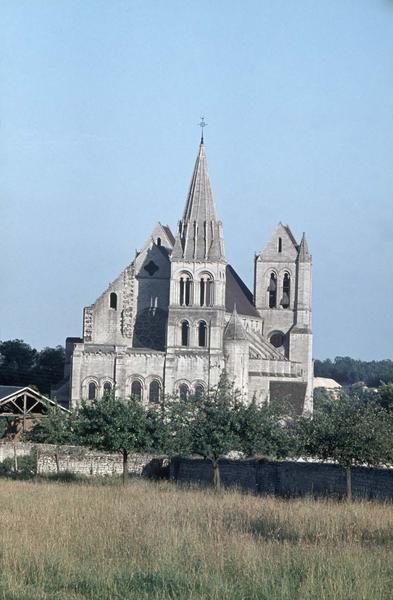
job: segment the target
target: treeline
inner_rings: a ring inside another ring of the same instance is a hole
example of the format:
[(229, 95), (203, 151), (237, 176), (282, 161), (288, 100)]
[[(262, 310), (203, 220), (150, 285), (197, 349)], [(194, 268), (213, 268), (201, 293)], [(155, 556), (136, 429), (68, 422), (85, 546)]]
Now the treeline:
[(130, 453), (147, 453), (171, 455), (199, 455), (211, 461), (213, 468), (213, 485), (220, 486), (219, 459), (235, 451), (246, 457), (291, 458), (308, 456), (321, 460), (336, 461), (347, 470), (347, 495), (351, 497), (351, 467), (357, 464), (376, 465), (393, 463), (393, 384), (385, 385), (380, 391), (348, 395), (343, 393), (317, 409), (312, 417), (291, 415), (289, 406), (284, 413), (268, 403), (257, 404), (253, 401), (247, 405), (239, 398), (224, 374), (218, 386), (204, 394), (195, 394), (185, 398), (162, 399), (158, 404), (143, 405), (138, 398), (120, 399), (110, 394), (91, 403), (83, 402), (81, 407), (71, 413), (66, 413), (58, 408), (51, 409), (47, 417), (41, 420), (26, 437), (33, 441), (43, 443), (84, 445), (101, 450), (123, 453), (123, 481), (128, 475), (128, 457)]
[(65, 351), (61, 345), (54, 348), (47, 347), (40, 351), (36, 350), (22, 340), (16, 339), (0, 342), (0, 385), (21, 386), (36, 386), (41, 393), (46, 394), (50, 393), (51, 386), (61, 381), (64, 373)]
[(346, 386), (359, 382), (363, 382), (369, 387), (377, 387), (383, 384), (393, 383), (393, 360), (388, 359), (377, 361), (364, 361), (358, 360), (348, 357), (341, 357), (337, 356), (333, 361), (331, 359), (319, 360), (315, 360), (314, 365), (314, 376), (321, 377), (332, 378), (340, 384)]

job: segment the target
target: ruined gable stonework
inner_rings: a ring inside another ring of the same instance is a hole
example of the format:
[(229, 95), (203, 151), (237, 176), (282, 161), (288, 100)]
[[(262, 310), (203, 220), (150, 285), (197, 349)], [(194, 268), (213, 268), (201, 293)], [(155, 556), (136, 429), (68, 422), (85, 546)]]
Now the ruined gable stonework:
[(83, 338), (68, 338), (66, 374), (68, 379), (57, 392), (58, 396), (68, 394), (71, 406), (76, 407), (82, 399), (91, 400), (114, 388), (120, 397), (138, 396), (145, 402), (156, 402), (164, 394), (187, 394), (216, 385), (222, 371), (226, 371), (245, 401), (249, 401), (254, 397), (260, 402), (267, 400), (274, 402), (284, 399), (292, 402), (297, 411), (312, 411), (311, 259), (305, 236), (298, 244), (288, 226), (278, 225), (264, 248), (255, 258), (255, 279), (252, 294), (225, 257), (223, 227), (217, 216), (208, 173), (204, 144), (201, 140), (183, 215), (175, 235), (165, 226), (158, 223), (141, 251), (93, 304), (84, 309)]

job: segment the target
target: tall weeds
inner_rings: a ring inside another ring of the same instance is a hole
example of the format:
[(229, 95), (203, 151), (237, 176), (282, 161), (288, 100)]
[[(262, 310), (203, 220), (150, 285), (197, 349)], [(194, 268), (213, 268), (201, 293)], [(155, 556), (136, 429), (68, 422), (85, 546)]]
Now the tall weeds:
[(298, 500), (286, 501), (231, 492), (215, 494), (205, 490), (178, 488), (168, 483), (154, 483), (135, 480), (125, 487), (85, 483), (40, 483), (0, 481), (0, 599), (38, 600), (178, 598), (299, 600), (310, 599), (356, 600), (393, 598), (393, 509), (391, 505), (356, 502), (352, 504), (329, 501)]

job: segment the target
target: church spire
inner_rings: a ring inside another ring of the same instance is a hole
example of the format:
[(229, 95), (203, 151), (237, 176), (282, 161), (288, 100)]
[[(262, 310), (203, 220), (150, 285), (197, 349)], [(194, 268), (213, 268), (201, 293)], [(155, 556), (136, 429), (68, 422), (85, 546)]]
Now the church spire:
[(222, 224), (217, 218), (211, 188), (203, 139), (203, 127), (202, 135), (192, 177), (185, 208), (182, 219), (179, 224), (179, 231), (177, 235), (172, 257), (185, 260), (225, 260), (223, 243)]

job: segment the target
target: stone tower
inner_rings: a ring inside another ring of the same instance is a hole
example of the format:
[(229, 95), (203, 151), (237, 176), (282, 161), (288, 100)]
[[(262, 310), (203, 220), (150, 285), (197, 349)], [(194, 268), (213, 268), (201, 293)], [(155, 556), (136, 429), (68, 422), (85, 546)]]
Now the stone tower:
[(307, 385), (305, 401), (305, 410), (311, 410), (312, 404), (312, 379), (313, 375), (312, 352), (311, 305), (311, 270), (312, 262), (304, 233), (300, 245), (298, 245), (289, 227), (279, 223), (269, 241), (261, 253), (255, 256), (255, 269), (254, 292), (255, 304), (264, 321), (263, 336), (289, 360), (301, 365), (301, 375), (303, 380)]
[(177, 388), (182, 378), (188, 386), (191, 373), (209, 386), (217, 383), (223, 366), (223, 333), (225, 325), (225, 304), (226, 262), (224, 247), (222, 224), (217, 218), (211, 189), (203, 140), (202, 138), (195, 164), (184, 212), (179, 224), (171, 259), (170, 293), (168, 313), (166, 369), (165, 375), (166, 387), (170, 389), (176, 387), (174, 379), (176, 372)]

